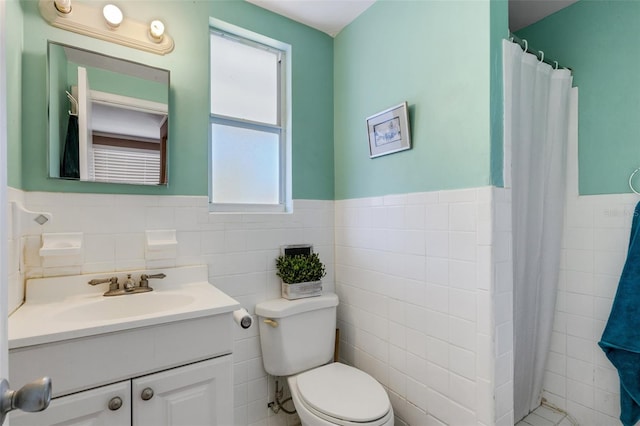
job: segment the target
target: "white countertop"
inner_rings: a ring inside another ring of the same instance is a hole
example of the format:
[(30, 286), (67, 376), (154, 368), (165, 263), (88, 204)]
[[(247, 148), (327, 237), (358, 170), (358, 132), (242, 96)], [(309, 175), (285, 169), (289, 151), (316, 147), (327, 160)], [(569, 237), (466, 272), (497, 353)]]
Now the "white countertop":
[[(9, 317), (8, 326), (9, 349), (13, 349), (119, 331), (220, 314), (229, 313), (240, 308), (239, 303), (209, 283), (206, 266), (196, 266), (147, 271), (133, 271), (35, 279), (27, 281), (26, 302)], [(149, 280), (149, 284), (155, 291), (144, 293), (106, 297), (102, 295), (108, 288), (108, 283), (91, 286), (87, 282), (92, 279), (119, 276), (120, 286), (125, 280), (128, 272), (137, 283), (141, 273), (151, 274), (165, 272), (166, 278)]]

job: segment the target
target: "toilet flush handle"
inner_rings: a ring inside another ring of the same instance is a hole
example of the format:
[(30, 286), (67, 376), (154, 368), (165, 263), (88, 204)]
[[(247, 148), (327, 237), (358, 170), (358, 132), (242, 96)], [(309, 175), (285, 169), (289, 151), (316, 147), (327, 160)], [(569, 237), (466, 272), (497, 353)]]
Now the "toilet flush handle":
[(264, 323), (270, 326), (275, 328), (278, 327), (278, 322), (276, 320), (270, 319), (264, 319)]

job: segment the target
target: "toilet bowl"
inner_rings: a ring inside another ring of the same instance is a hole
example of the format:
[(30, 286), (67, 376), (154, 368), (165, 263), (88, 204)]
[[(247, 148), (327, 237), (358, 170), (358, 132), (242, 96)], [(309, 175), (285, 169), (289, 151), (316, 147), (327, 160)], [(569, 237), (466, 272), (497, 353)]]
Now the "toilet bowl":
[(337, 296), (331, 292), (320, 296), (295, 300), (277, 299), (258, 303), (254, 309), (258, 317), (260, 340), (265, 371), (273, 376), (286, 377), (294, 404), (303, 426), (394, 426), (393, 410), (385, 389), (372, 377), (359, 369), (337, 362), (331, 362), (334, 354)]
[(367, 374), (355, 368), (339, 363), (333, 363), (293, 376), (289, 376), (287, 380), (294, 404), (303, 425), (308, 426), (329, 426), (333, 425), (350, 426), (393, 426), (394, 422), (393, 411), (386, 393), (384, 389), (377, 381)]

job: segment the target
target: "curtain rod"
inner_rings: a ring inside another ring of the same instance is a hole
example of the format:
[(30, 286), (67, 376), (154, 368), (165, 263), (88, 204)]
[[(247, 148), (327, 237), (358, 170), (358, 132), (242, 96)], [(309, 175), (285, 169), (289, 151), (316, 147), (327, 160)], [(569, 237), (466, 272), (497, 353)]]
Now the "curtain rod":
[(564, 66), (559, 64), (559, 62), (545, 56), (543, 51), (538, 51), (531, 48), (528, 44), (527, 39), (522, 39), (518, 37), (513, 33), (509, 32), (509, 40), (519, 45), (523, 50), (536, 56), (540, 60), (545, 63), (550, 65), (554, 68), (558, 69), (563, 68), (573, 72), (572, 68)]

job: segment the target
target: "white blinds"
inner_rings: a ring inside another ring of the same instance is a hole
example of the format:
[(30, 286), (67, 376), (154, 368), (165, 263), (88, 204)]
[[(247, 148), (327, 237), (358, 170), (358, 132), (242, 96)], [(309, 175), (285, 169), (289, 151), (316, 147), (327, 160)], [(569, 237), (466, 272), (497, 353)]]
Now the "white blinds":
[(160, 180), (160, 152), (151, 150), (135, 149), (101, 145), (94, 145), (93, 154), (94, 154), (95, 180), (100, 181), (152, 185), (158, 185)]

